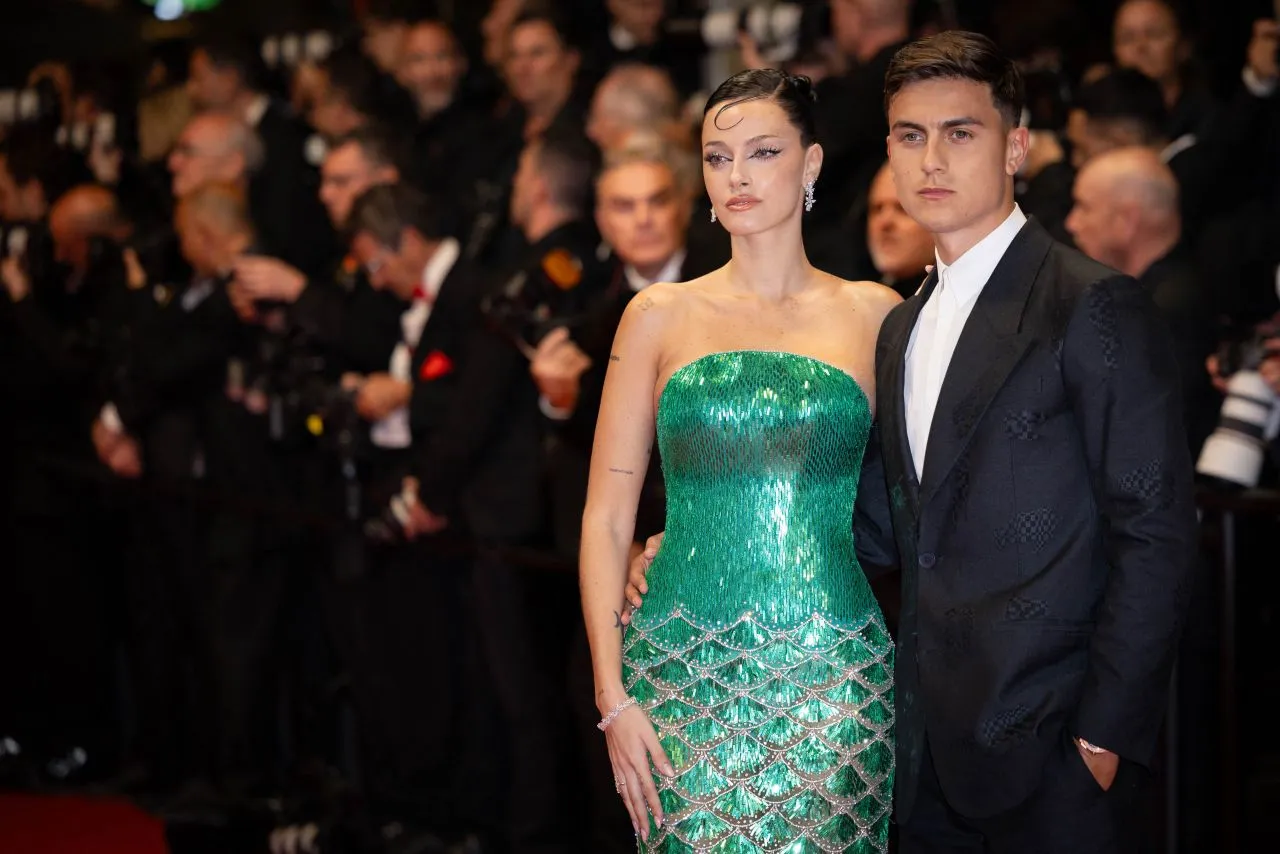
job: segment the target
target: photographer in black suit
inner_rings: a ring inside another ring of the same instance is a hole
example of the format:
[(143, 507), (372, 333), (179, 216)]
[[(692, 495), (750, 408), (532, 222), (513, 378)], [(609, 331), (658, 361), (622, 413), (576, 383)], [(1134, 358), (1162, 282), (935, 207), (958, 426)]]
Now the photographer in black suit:
[(414, 534), (462, 528), (474, 539), (478, 552), (471, 575), (475, 616), (510, 753), (506, 808), (507, 851), (567, 850), (573, 839), (565, 821), (567, 798), (560, 781), (567, 780), (562, 647), (572, 623), (572, 576), (541, 574), (515, 560), (525, 547), (540, 544), (546, 527), (542, 418), (528, 363), (541, 339), (557, 325), (580, 323), (602, 287), (594, 256), (599, 239), (587, 221), (596, 157), (594, 148), (580, 134), (559, 126), (525, 145), (515, 179), (510, 213), (530, 247), (524, 261), (504, 283), (481, 299), (486, 322), (465, 346), (461, 358), (435, 358), (428, 352), (416, 368), (421, 387), (414, 396), (429, 394), (433, 384), (453, 373), (457, 390), (425, 442), (414, 452), (416, 501), (409, 501)]
[[(459, 683), (464, 662), (459, 654), (463, 631), (461, 582), (465, 575), (466, 561), (406, 541), (394, 521), (365, 529), (378, 537), (366, 543), (361, 574), (341, 579), (331, 590), (330, 614), (336, 642), (350, 678), (361, 735), (369, 816), (379, 828), (395, 822), (410, 833), (441, 832), (464, 824), (454, 770), (464, 764), (459, 757)], [(373, 289), (393, 295), (401, 305), (399, 337), (381, 371), (343, 376), (357, 414), (369, 424), (369, 451), (364, 457), (362, 478), (374, 503), (366, 512), (383, 514), (389, 494), (400, 492), (402, 479), (414, 468), (414, 454), (430, 446), (441, 421), (457, 410), (458, 375), (447, 367), (463, 361), (463, 348), (476, 324), (477, 271), (459, 260), (460, 244), (445, 233), (439, 209), (422, 194), (403, 184), (378, 184), (367, 189), (354, 202), (346, 219), (353, 259), (363, 268)]]

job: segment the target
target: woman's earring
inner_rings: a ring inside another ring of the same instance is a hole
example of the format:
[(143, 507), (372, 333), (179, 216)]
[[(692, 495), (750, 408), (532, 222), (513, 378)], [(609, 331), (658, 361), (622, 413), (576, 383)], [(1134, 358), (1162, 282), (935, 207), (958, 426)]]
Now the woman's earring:
[(717, 215), (713, 206), (710, 213), (710, 222), (714, 223), (717, 222)]
[(815, 187), (815, 182), (811, 181), (805, 185), (805, 211), (808, 212), (812, 210), (815, 202), (815, 195), (814, 191)]

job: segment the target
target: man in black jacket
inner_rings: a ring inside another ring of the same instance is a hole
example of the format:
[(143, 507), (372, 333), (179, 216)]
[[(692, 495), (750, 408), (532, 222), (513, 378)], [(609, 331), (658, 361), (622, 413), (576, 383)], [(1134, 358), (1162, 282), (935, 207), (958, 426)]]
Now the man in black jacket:
[(414, 398), (432, 394), (440, 380), (453, 380), (457, 390), (420, 447), (415, 439), (413, 525), (415, 532), (464, 527), (480, 552), (471, 566), (477, 625), (510, 749), (506, 831), (511, 852), (566, 851), (576, 837), (566, 821), (568, 794), (562, 786), (568, 756), (560, 733), (565, 719), (562, 657), (554, 651), (573, 625), (572, 575), (541, 575), (517, 560), (518, 550), (540, 541), (545, 527), (541, 412), (528, 361), (541, 339), (557, 324), (578, 322), (602, 288), (594, 259), (599, 239), (586, 221), (594, 166), (594, 150), (584, 138), (566, 129), (550, 132), (525, 146), (513, 186), (511, 215), (530, 247), (521, 264), (499, 288), (486, 294), (482, 302), (486, 322), (464, 346), (461, 357), (426, 352), (414, 367), (421, 384)]
[(1155, 305), (1139, 283), (1057, 244), (1013, 204), (1013, 178), (1026, 151), (1026, 130), (1018, 127), (1023, 88), (1016, 68), (981, 35), (948, 33), (914, 43), (897, 54), (886, 79), (890, 159), (903, 205), (936, 236), (937, 266), (920, 291), (886, 318), (877, 347), (877, 396), (892, 520), (904, 586), (897, 666), (898, 810), (904, 852), (1118, 851), (1134, 770), (1151, 762), (1169, 690), (1171, 669), (1188, 604), (1196, 533), (1191, 471), (1172, 346)]

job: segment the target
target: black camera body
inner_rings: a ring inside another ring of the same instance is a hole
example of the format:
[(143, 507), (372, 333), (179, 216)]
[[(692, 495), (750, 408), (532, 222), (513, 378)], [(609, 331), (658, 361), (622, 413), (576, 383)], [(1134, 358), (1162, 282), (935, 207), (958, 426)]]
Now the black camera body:
[(1266, 341), (1273, 333), (1259, 330), (1246, 337), (1225, 342), (1219, 349), (1217, 355), (1219, 375), (1229, 377), (1239, 372), (1256, 370), (1270, 356), (1280, 356), (1280, 351), (1267, 350)]
[(489, 324), (526, 354), (532, 351), (551, 330), (560, 327), (572, 328), (582, 324), (589, 316), (593, 301), (599, 296), (600, 271), (584, 262), (566, 250), (554, 249), (546, 254), (536, 268), (522, 269), (506, 281), (501, 287), (485, 296), (481, 302), (481, 311)]

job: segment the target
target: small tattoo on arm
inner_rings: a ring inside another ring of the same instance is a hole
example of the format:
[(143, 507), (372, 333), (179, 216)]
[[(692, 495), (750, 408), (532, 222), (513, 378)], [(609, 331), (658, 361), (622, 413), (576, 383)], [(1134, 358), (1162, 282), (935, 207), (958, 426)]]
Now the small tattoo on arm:
[(654, 305), (653, 301), (651, 297), (646, 296), (638, 305), (637, 308), (642, 311), (647, 311)]
[(613, 612), (615, 620), (614, 628), (621, 630), (625, 629), (622, 622), (620, 612), (615, 610)]
[(609, 362), (619, 362), (621, 361), (620, 357), (612, 353), (609, 358)]
[(614, 473), (618, 473), (626, 475), (632, 475), (635, 473), (631, 470), (627, 470), (619, 468), (614, 468), (610, 467), (609, 471)]

